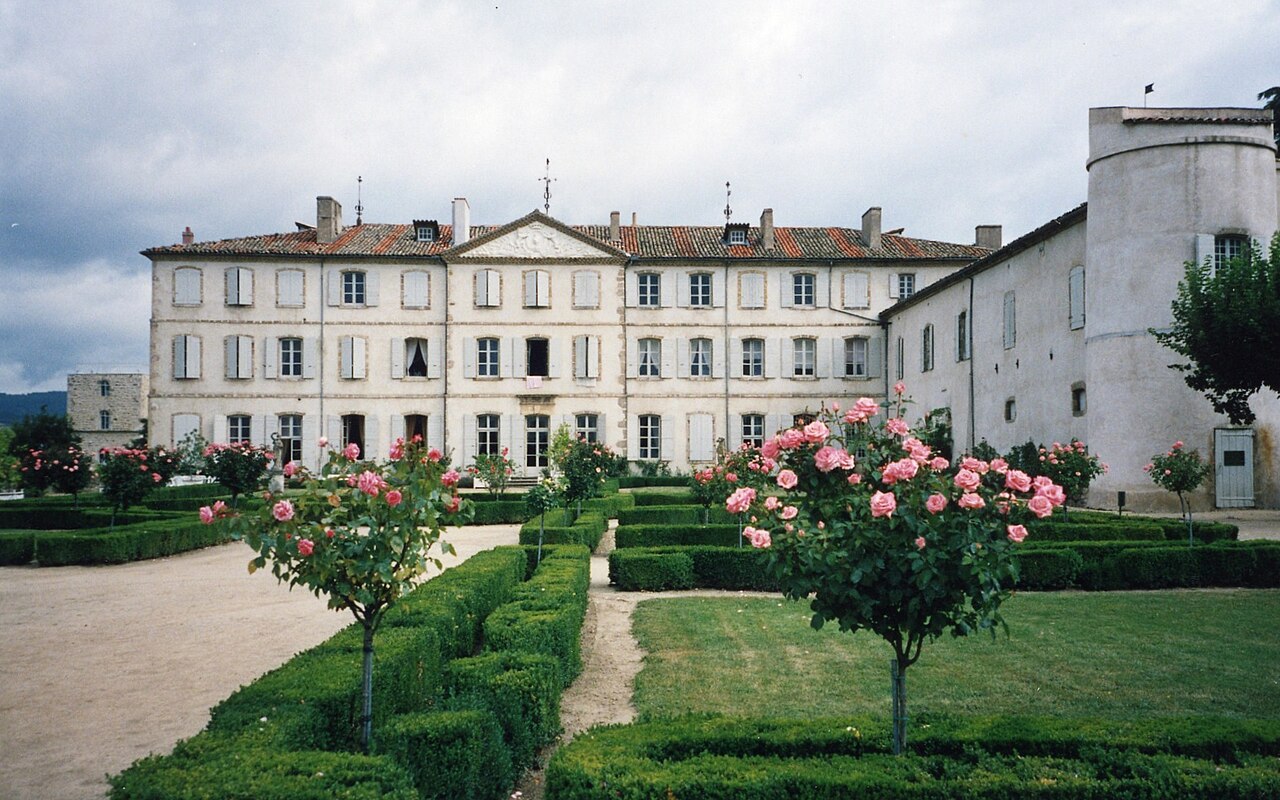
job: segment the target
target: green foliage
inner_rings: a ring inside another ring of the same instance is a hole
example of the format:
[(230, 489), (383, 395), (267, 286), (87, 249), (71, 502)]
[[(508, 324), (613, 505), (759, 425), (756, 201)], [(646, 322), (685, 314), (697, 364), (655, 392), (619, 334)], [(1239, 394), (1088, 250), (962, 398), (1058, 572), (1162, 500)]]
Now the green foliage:
[(11, 489), (20, 486), (21, 474), (19, 470), (20, 462), (19, 458), (10, 452), (10, 445), (14, 437), (13, 429), (7, 426), (0, 426), (0, 490)]
[(523, 523), (530, 518), (530, 513), (524, 499), (516, 500), (486, 499), (497, 496), (479, 495), (487, 501), (474, 503), (471, 524), (482, 525)]
[(181, 438), (174, 447), (176, 474), (189, 475), (201, 474), (205, 465), (205, 453), (208, 443), (198, 430), (192, 430)]
[(553, 470), (558, 474), (557, 485), (560, 496), (566, 505), (579, 505), (585, 500), (599, 494), (616, 460), (614, 453), (607, 445), (596, 442), (588, 442), (585, 438), (572, 436), (567, 425), (562, 425), (557, 430), (549, 448), (549, 454)]
[(493, 715), (482, 711), (444, 711), (401, 715), (393, 718), (379, 730), (379, 753), (393, 759), (411, 775), (419, 797), (425, 800), (452, 800), (456, 798), (497, 798), (512, 781), (512, 772), (507, 749), (503, 746), (502, 732)]
[(616, 559), (610, 558), (611, 581), (626, 591), (659, 591), (694, 588), (695, 584), (693, 559), (687, 554), (677, 551), (662, 552), (633, 552)]
[(204, 451), (205, 464), (202, 473), (213, 478), (231, 493), (234, 505), (239, 495), (252, 492), (262, 485), (270, 462), (274, 456), (271, 450), (242, 442), (228, 444), (214, 443), (207, 446)]
[(1153, 456), (1150, 463), (1145, 468), (1154, 483), (1161, 488), (1179, 495), (1195, 491), (1212, 470), (1212, 466), (1204, 462), (1196, 450), (1185, 450), (1182, 441), (1177, 441), (1167, 453)]
[(1254, 242), (1242, 256), (1215, 268), (1210, 257), (1202, 263), (1187, 262), (1172, 307), (1172, 324), (1168, 330), (1150, 329), (1155, 339), (1185, 360), (1170, 367), (1183, 373), (1186, 385), (1207, 397), (1216, 411), (1227, 415), (1234, 424), (1251, 424), (1255, 418), (1248, 399), (1264, 387), (1280, 393), (1280, 231), (1271, 240), (1267, 253)]
[(72, 428), (69, 418), (64, 414), (50, 414), (42, 408), (39, 413), (27, 415), (13, 425), (7, 446), (9, 455), (19, 459), (19, 477), (22, 487), (34, 494), (38, 494), (53, 486), (56, 472), (61, 471), (47, 468), (50, 462), (57, 460), (72, 451), (79, 452), (81, 441)]
[(633, 490), (626, 495), (633, 498), (633, 505), (637, 507), (658, 505), (662, 506), (679, 505), (696, 505), (697, 502), (692, 493), (688, 491), (679, 492), (659, 489), (654, 491)]
[(547, 512), (545, 528), (539, 519), (530, 520), (521, 527), (519, 535), (519, 543), (523, 545), (537, 545), (540, 539), (545, 544), (573, 544), (584, 545), (593, 551), (598, 546), (608, 526), (608, 520), (598, 511), (585, 511), (575, 519), (564, 508)]
[(1046, 590), (1073, 588), (1092, 590), (1233, 587), (1275, 588), (1280, 585), (1280, 575), (1275, 571), (1280, 562), (1280, 543), (1269, 541), (1232, 542), (1226, 541), (1189, 548), (1184, 545), (1173, 546), (1166, 542), (1124, 542), (1045, 543), (1025, 548), (1020, 554), (1021, 572), (1020, 585), (1026, 588)]
[(93, 529), (78, 531), (48, 531), (37, 534), (36, 557), (42, 567), (73, 565), (114, 564), (163, 557), (224, 543), (229, 540), (227, 532), (203, 526), (186, 515), (186, 519), (165, 519), (124, 524), (129, 518), (119, 519), (113, 529)]
[(111, 448), (102, 450), (102, 460), (98, 467), (98, 475), (104, 497), (108, 499), (114, 511), (127, 511), (131, 506), (140, 504), (153, 489), (166, 483), (176, 467), (176, 459), (162, 449), (151, 451), (143, 449)]
[(447, 705), (452, 708), (479, 708), (490, 712), (498, 725), (509, 763), (519, 770), (533, 764), (537, 750), (551, 743), (559, 732), (560, 663), (552, 656), (513, 651), (485, 653), (473, 658), (458, 659), (448, 665), (446, 676), (449, 695)]
[(688, 479), (682, 476), (675, 476), (667, 474), (661, 475), (655, 474), (646, 476), (643, 472), (639, 475), (624, 475), (618, 478), (620, 489), (652, 487), (687, 487)]
[[(715, 463), (703, 469), (695, 471), (691, 477), (691, 494), (694, 501), (706, 510), (713, 505), (721, 505), (735, 490), (745, 486), (763, 489), (769, 482), (768, 476), (773, 468), (773, 462), (763, 457), (758, 449), (749, 444), (745, 443), (735, 450), (726, 449), (722, 442), (717, 446)], [(702, 522), (709, 521), (704, 513)]]
[(34, 558), (34, 551), (36, 532), (31, 530), (2, 530), (0, 534), (0, 566), (26, 565)]
[(586, 612), (590, 570), (589, 554), (584, 547), (563, 547), (544, 554), (543, 560), (530, 580), (518, 588), (512, 601), (494, 611), (484, 622), (485, 648), (492, 652), (518, 651), (554, 656), (559, 664), (560, 689), (566, 688), (581, 671), (580, 632)]
[(1039, 468), (1028, 474), (1039, 476), (1045, 476), (1064, 489), (1069, 503), (1083, 503), (1093, 478), (1107, 471), (1107, 465), (1101, 462), (1098, 456), (1090, 453), (1084, 443), (1073, 438), (1067, 446), (1055, 441), (1050, 448), (1039, 447)]
[(737, 515), (727, 513), (721, 502), (716, 507), (705, 509), (690, 505), (665, 506), (661, 505), (644, 506), (619, 511), (617, 516), (620, 526), (640, 525), (691, 525), (714, 524), (734, 524), (736, 533)]
[(949, 407), (940, 407), (931, 410), (925, 414), (916, 431), (919, 439), (936, 453), (951, 461), (953, 450), (953, 440), (951, 411)]
[(678, 545), (739, 546), (739, 532), (737, 523), (702, 525), (696, 523), (680, 524), (632, 524), (620, 525), (615, 531), (615, 545), (617, 549)]
[(473, 464), (467, 468), (467, 472), (475, 479), (481, 480), (485, 483), (487, 491), (493, 496), (501, 496), (507, 488), (510, 478), (514, 472), (515, 464), (508, 456), (509, 448), (503, 447), (500, 454), (479, 454), (474, 457)]
[[(781, 590), (778, 581), (765, 570), (764, 555), (758, 549), (701, 545), (686, 546), (642, 547), (615, 550), (609, 554), (609, 581), (621, 590), (630, 591), (646, 588), (632, 582), (637, 574), (628, 567), (631, 561), (655, 555), (678, 554), (688, 557), (692, 567), (692, 582), (688, 588), (698, 588), (776, 592)], [(671, 569), (672, 577), (661, 580), (674, 580), (682, 574), (677, 562), (661, 561), (647, 568), (652, 573)], [(657, 590), (650, 586), (647, 590)]]

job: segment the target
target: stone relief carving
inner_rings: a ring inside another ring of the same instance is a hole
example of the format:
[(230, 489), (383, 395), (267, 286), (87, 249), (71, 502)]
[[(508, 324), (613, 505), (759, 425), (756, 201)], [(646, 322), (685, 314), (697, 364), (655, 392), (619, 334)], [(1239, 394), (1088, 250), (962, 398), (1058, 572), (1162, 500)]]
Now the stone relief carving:
[(569, 237), (544, 224), (535, 222), (524, 226), (478, 248), (469, 252), (467, 256), (479, 256), (513, 258), (566, 258), (600, 256), (602, 250)]

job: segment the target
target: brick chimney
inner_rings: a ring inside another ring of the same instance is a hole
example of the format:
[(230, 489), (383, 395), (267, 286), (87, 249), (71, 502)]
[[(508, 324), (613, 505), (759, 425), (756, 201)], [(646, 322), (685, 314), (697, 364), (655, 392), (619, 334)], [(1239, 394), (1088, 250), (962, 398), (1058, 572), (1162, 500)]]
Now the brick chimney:
[(610, 240), (615, 242), (620, 241), (620, 211), (613, 211), (610, 215)]
[(468, 200), (464, 197), (460, 197), (453, 200), (453, 212), (452, 223), (453, 237), (452, 246), (458, 246), (470, 240), (470, 210)]
[(326, 244), (334, 242), (340, 235), (342, 231), (342, 211), (341, 206), (334, 198), (327, 196), (318, 196), (317, 201), (317, 220), (316, 231), (317, 243)]
[(182, 234), (181, 240), (183, 245), (190, 245), (194, 243), (194, 234), (190, 226), (186, 226)]
[(979, 225), (975, 227), (975, 242), (976, 246), (993, 250), (999, 249), (1002, 245), (1002, 225)]
[(881, 250), (881, 223), (882, 211), (880, 207), (870, 207), (862, 216), (861, 222), (862, 226), (862, 241), (870, 250)]
[(762, 211), (760, 219), (760, 225), (761, 241), (763, 249), (767, 250), (771, 250), (775, 249), (775, 240), (773, 214), (773, 209), (767, 208)]

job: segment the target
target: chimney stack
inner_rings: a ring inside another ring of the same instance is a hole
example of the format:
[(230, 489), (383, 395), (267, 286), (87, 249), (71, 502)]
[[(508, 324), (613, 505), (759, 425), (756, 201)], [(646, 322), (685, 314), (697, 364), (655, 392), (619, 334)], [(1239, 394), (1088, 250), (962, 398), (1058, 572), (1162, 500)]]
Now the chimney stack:
[(774, 220), (773, 222), (773, 208), (764, 209), (760, 218), (760, 227), (762, 247), (766, 250), (775, 250)]
[(610, 241), (621, 241), (620, 230), (620, 211), (613, 211), (610, 215)]
[(317, 243), (326, 244), (334, 242), (340, 235), (342, 231), (342, 211), (341, 206), (334, 198), (327, 196), (318, 196), (317, 201), (317, 220), (316, 231)]
[(186, 227), (182, 234), (181, 240), (183, 245), (191, 245), (194, 241), (194, 234), (190, 226), (186, 226)]
[(999, 249), (1002, 245), (1002, 225), (979, 225), (975, 227), (975, 240), (976, 246), (994, 250)]
[(862, 237), (864, 245), (871, 250), (880, 250), (882, 246), (881, 241), (881, 223), (882, 211), (880, 207), (870, 207), (862, 216)]
[(638, 213), (634, 211), (632, 213), (631, 227), (636, 228), (638, 225)]
[(453, 237), (452, 246), (458, 246), (470, 240), (470, 210), (468, 201), (464, 196), (453, 199), (453, 212), (452, 223)]

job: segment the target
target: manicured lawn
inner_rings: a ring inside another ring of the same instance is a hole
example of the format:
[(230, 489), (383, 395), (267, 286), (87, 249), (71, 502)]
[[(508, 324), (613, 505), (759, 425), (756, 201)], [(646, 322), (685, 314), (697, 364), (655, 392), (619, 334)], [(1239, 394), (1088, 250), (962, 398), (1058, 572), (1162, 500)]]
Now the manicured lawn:
[[(913, 719), (929, 713), (1034, 714), (1128, 718), (1191, 715), (1280, 718), (1280, 590), (1185, 590), (1181, 591), (1088, 593), (1022, 593), (1003, 606), (1011, 635), (942, 639), (925, 645), (923, 657), (908, 672), (908, 702)], [(810, 628), (807, 604), (760, 598), (651, 599), (638, 605), (633, 629), (647, 655), (635, 689), (634, 701), (644, 720), (695, 712), (809, 717), (889, 713), (889, 646), (869, 632), (842, 633), (832, 624), (817, 633)]]

